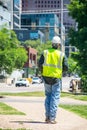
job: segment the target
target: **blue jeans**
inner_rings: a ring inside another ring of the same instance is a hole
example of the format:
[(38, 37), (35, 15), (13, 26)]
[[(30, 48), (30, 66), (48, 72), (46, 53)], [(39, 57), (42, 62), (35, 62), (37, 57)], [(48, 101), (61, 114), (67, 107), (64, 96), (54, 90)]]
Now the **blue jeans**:
[(46, 114), (45, 112), (46, 117), (50, 119), (51, 120), (55, 120), (57, 111), (58, 110), (58, 106), (60, 97), (61, 81), (61, 79), (58, 79), (60, 80), (56, 83), (52, 85), (46, 84), (44, 81), (45, 91), (46, 98), (45, 101), (45, 108)]

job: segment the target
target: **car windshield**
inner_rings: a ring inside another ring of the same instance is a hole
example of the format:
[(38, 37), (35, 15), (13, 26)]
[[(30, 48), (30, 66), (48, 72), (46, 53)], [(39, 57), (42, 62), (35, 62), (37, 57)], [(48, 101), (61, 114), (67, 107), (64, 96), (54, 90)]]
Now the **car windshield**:
[(26, 79), (20, 79), (17, 81), (26, 81)]
[(34, 78), (33, 79), (33, 80), (37, 80), (40, 79), (36, 77)]

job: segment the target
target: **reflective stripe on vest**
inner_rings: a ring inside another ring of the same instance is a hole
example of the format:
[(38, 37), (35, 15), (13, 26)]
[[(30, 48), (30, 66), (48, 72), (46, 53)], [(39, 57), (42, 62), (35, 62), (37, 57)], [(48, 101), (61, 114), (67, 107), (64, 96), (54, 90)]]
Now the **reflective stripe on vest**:
[[(52, 63), (47, 63), (48, 53), (50, 54), (50, 52), (47, 50), (44, 51), (44, 57), (45, 57), (44, 64), (43, 64), (43, 76), (49, 76), (50, 77), (51, 76), (51, 77), (61, 78), (62, 75), (62, 59), (63, 59), (63, 57), (64, 56), (63, 53), (57, 50), (53, 50), (54, 52), (51, 52), (54, 53), (53, 56), (56, 56), (57, 57), (58, 54), (58, 58), (56, 62), (59, 64), (52, 64)], [(54, 57), (54, 60), (56, 60), (55, 57)], [(55, 51), (57, 51), (56, 53), (55, 53)], [(55, 54), (57, 54), (55, 55)], [(54, 72), (55, 71), (55, 73)], [(52, 62), (52, 61), (51, 62)]]
[(58, 64), (58, 65), (51, 64), (47, 64), (46, 62), (48, 54), (48, 50), (47, 49), (45, 53), (46, 53), (45, 61), (44, 59), (44, 65), (47, 66), (51, 66), (56, 68), (60, 68), (61, 70), (62, 65), (61, 67), (61, 62), (63, 53), (61, 51), (60, 54), (61, 52), (60, 57)]

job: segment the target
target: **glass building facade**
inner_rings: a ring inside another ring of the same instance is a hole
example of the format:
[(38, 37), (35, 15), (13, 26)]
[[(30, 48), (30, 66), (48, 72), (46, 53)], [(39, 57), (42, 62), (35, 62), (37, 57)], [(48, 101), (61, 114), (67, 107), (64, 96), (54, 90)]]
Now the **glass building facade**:
[(13, 18), (12, 17), (13, 25), (13, 29), (17, 29), (21, 27), (21, 0), (14, 0), (10, 1), (12, 2), (12, 16)]
[[(34, 32), (34, 31), (38, 30), (44, 34), (45, 38), (45, 40), (51, 40), (54, 35), (59, 35), (59, 22), (58, 18), (56, 14), (22, 14), (21, 19), (21, 26), (22, 28), (26, 28)], [(37, 37), (38, 39), (38, 34), (34, 33), (32, 35), (30, 33), (30, 37), (32, 40), (31, 36), (33, 37)]]
[[(43, 11), (48, 10), (48, 11), (51, 10), (49, 11), (53, 10), (57, 10), (57, 13), (56, 13), (59, 18), (60, 22), (61, 20), (61, 0), (22, 0), (22, 12), (26, 12), (30, 10), (30, 11), (34, 10), (38, 11), (36, 10), (40, 11), (38, 10), (45, 10)], [(68, 12), (67, 8), (66, 4), (67, 6), (70, 2), (70, 0), (63, 0), (63, 9), (66, 9), (67, 11), (63, 11), (63, 23), (65, 27), (65, 32), (68, 33), (68, 32), (71, 27), (75, 28), (76, 24), (75, 20), (73, 19), (71, 19), (73, 18), (69, 16), (69, 12)]]

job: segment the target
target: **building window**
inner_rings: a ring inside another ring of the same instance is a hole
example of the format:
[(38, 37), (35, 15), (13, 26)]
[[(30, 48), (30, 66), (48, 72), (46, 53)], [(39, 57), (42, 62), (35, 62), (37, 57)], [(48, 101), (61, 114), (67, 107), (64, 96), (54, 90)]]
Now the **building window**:
[(59, 4), (59, 0), (57, 3)]
[(11, 27), (11, 22), (9, 22), (9, 26)]
[(3, 20), (3, 16), (0, 16), (1, 22)]
[(46, 8), (46, 5), (45, 6)]
[(23, 33), (19, 33), (19, 39), (22, 40), (23, 38)]
[(56, 4), (56, 1), (53, 2)]
[(32, 54), (30, 52), (30, 59), (32, 59)]
[(33, 60), (35, 61), (36, 60), (36, 56), (34, 54), (33, 56)]
[(35, 4), (37, 4), (37, 1), (35, 1)]
[(40, 7), (40, 5), (37, 6)]
[(56, 5), (53, 6), (56, 7)]

